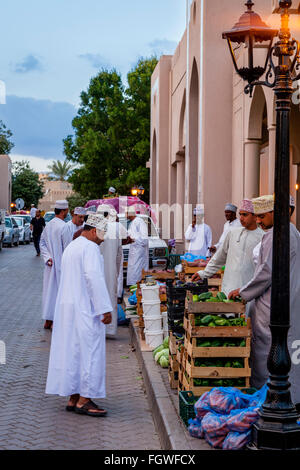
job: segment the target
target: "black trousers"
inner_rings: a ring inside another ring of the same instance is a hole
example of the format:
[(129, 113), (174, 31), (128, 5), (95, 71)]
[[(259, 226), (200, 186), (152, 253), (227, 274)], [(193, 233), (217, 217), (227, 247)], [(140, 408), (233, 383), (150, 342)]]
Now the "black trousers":
[(34, 244), (37, 254), (40, 254), (40, 241), (41, 235), (33, 235), (33, 240)]

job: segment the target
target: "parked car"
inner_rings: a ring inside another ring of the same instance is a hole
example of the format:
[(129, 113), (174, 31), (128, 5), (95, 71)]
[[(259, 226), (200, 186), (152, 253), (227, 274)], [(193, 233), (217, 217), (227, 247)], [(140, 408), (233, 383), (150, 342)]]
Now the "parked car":
[(19, 246), (19, 237), (20, 239), (19, 229), (18, 225), (14, 218), (6, 215), (5, 220), (5, 236), (3, 241), (3, 245), (4, 244), (10, 247), (14, 244), (15, 246)]
[(32, 220), (31, 216), (29, 215), (18, 214), (14, 216), (15, 220), (17, 217), (22, 218), (24, 219), (26, 224), (28, 224), (30, 232), (30, 241), (33, 241), (33, 237), (32, 232), (30, 229), (31, 220)]
[[(55, 212), (53, 211), (47, 211), (44, 216), (45, 222), (46, 224), (52, 220), (55, 216)], [(69, 212), (67, 216), (64, 220), (65, 222), (69, 222), (72, 218), (70, 213)]]
[(18, 225), (20, 238), (19, 237), (19, 242), (23, 244), (29, 244), (31, 240), (31, 236), (30, 223), (26, 222), (26, 221), (25, 217), (23, 217), (15, 216), (14, 219)]
[(3, 242), (5, 235), (5, 215), (6, 211), (4, 209), (0, 209), (0, 251), (2, 250)]
[[(147, 215), (139, 214), (138, 217), (141, 217), (148, 227), (149, 247), (149, 268), (157, 268), (158, 270), (162, 270), (166, 269), (168, 262), (168, 248), (166, 242), (159, 237), (159, 232), (152, 219), (152, 218)], [(126, 276), (127, 270), (128, 259), (129, 251), (129, 245), (123, 245), (124, 265), (124, 277)], [(126, 218), (124, 214), (119, 214), (118, 217), (121, 224), (128, 230), (129, 225), (130, 221)]]

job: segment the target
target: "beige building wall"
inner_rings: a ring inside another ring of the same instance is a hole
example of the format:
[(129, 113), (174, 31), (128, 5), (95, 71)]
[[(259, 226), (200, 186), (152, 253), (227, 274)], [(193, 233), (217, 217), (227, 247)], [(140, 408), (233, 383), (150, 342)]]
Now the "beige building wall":
[[(231, 28), (245, 10), (244, 2), (240, 0), (195, 0), (190, 2), (187, 28), (173, 56), (162, 56), (154, 72), (152, 79), (151, 147), (150, 170), (151, 186), (150, 197), (152, 205), (191, 205), (189, 212), (183, 221), (177, 209), (166, 222), (164, 217), (164, 224), (170, 223), (170, 233), (163, 238), (175, 237), (175, 221), (182, 225), (182, 236), (176, 236), (178, 246), (184, 250), (184, 231), (191, 219), (192, 207), (200, 203), (204, 204), (206, 222), (212, 227), (214, 243), (219, 239), (224, 223), (224, 205), (229, 202), (239, 205), (242, 199), (274, 192), (274, 180), (276, 128), (274, 93), (272, 89), (257, 87), (252, 99), (244, 93), (245, 84), (234, 71), (227, 44), (222, 38), (222, 32)], [(300, 199), (295, 187), (300, 178), (300, 121), (299, 102), (293, 105), (291, 119), (291, 192), (298, 200), (298, 209), (293, 219), (300, 226)], [(279, 15), (272, 15), (272, 0), (261, 0), (253, 9), (268, 22), (279, 24)], [(241, 65), (246, 63), (247, 49), (241, 48), (238, 61)], [(257, 58), (262, 62), (264, 50), (257, 50)], [(292, 31), (293, 35), (300, 39), (300, 31)], [(159, 226), (163, 226), (161, 216)]]
[(10, 157), (6, 155), (0, 155), (0, 209), (4, 209), (10, 211), (11, 198), (12, 178), (12, 163)]
[(53, 211), (56, 200), (62, 200), (74, 194), (71, 184), (65, 181), (50, 181), (46, 179), (45, 175), (40, 175), (40, 179), (44, 182), (44, 197), (39, 201), (38, 208), (43, 211), (47, 212), (48, 211)]

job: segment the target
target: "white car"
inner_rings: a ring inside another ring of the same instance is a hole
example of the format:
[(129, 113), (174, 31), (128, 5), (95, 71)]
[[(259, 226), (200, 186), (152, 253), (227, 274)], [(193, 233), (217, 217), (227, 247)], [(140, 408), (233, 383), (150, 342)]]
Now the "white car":
[(31, 240), (31, 236), (30, 223), (26, 222), (26, 221), (25, 217), (18, 216), (14, 216), (14, 218), (18, 226), (19, 232), (19, 242), (23, 244), (29, 244)]

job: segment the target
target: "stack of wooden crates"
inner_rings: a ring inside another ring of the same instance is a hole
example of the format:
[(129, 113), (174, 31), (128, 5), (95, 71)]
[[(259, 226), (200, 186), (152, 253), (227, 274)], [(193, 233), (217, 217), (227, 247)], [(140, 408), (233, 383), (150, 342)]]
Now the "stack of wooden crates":
[[(181, 353), (177, 354), (178, 364), (178, 390), (192, 391), (197, 398), (215, 386), (219, 386), (227, 383), (234, 382), (234, 386), (238, 388), (249, 388), (249, 383), (251, 372), (249, 365), (250, 349), (251, 329), (250, 318), (245, 326), (195, 326), (195, 317), (200, 314), (218, 315), (233, 314), (238, 318), (245, 315), (245, 306), (239, 302), (233, 303), (215, 302), (217, 303), (203, 302), (194, 302), (191, 293), (188, 293), (186, 301), (186, 308), (184, 320), (184, 328), (185, 332), (184, 343), (184, 348), (181, 349)], [(216, 361), (221, 359), (230, 361), (237, 359), (243, 363), (243, 367), (203, 366), (197, 366), (195, 362)], [(236, 344), (235, 346), (213, 347), (199, 347), (199, 341), (203, 343), (206, 339), (211, 341), (216, 340), (221, 340), (228, 343), (232, 342)], [(200, 386), (203, 381), (206, 386)], [(241, 342), (243, 346), (239, 346)]]

